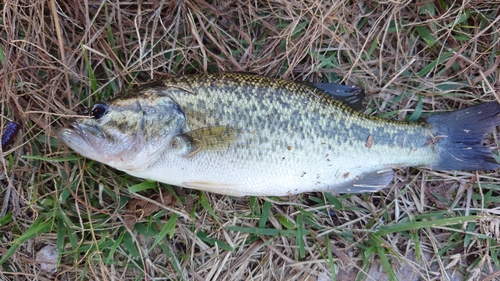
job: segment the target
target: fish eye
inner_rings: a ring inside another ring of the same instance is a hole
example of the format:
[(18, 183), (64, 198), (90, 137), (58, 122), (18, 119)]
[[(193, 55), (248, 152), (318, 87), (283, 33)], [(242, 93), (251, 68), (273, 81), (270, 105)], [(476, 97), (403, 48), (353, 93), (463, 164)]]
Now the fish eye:
[(107, 104), (103, 102), (95, 103), (92, 109), (92, 114), (95, 119), (99, 119), (103, 117), (107, 112), (108, 106)]

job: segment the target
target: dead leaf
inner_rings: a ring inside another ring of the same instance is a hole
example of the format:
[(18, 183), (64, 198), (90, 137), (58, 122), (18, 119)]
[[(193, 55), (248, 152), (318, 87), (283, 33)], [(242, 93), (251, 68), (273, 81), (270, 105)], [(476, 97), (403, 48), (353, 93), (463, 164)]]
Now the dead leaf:
[(449, 188), (447, 188), (444, 184), (440, 184), (434, 185), (430, 184), (432, 185), (426, 185), (425, 192), (426, 195), (433, 204), (435, 204), (436, 208), (441, 209), (448, 209), (449, 207), (448, 205), (450, 200), (452, 199), (449, 193)]
[(185, 188), (177, 187), (173, 187), (174, 190), (178, 196), (186, 198), (185, 199), (183, 203), (184, 203), (184, 208), (187, 213), (191, 213), (192, 210), (194, 205), (193, 201), (190, 195), (187, 193)]
[(163, 192), (161, 195), (157, 194), (151, 196), (150, 200), (144, 200), (140, 198), (134, 198), (128, 202), (124, 216), (125, 225), (130, 229), (133, 229), (135, 223), (145, 216), (148, 216), (162, 209), (160, 205), (150, 202), (155, 201), (165, 206), (170, 206), (174, 205), (176, 201), (175, 197), (171, 194), (167, 192)]

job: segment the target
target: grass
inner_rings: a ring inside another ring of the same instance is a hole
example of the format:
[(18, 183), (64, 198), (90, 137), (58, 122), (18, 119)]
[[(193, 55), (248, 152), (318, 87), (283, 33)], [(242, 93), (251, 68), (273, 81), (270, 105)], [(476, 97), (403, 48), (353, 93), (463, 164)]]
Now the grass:
[[(400, 120), (416, 120), (432, 113), (456, 109), (484, 101), (499, 100), (499, 7), (480, 1), (448, 4), (443, 1), (414, 2), (305, 1), (230, 2), (198, 1), (166, 2), (70, 1), (65, 2), (1, 3), (0, 33), (1, 129), (11, 120), (21, 124), (22, 129), (14, 144), (2, 152), (0, 172), (0, 279), (5, 280), (245, 280), (405, 280), (493, 280), (499, 276), (500, 179), (498, 172), (434, 171), (413, 168), (398, 170), (391, 186), (376, 194), (339, 195), (311, 193), (288, 197), (231, 197), (178, 188), (134, 178), (79, 156), (59, 143), (54, 133), (72, 115), (102, 99), (107, 99), (132, 86), (171, 75), (205, 72), (242, 71), (299, 80), (340, 82), (363, 87), (368, 94), (365, 113)], [(54, 276), (40, 269), (35, 253), (46, 245), (56, 246), (58, 271)], [(486, 143), (498, 152), (498, 135), (497, 131)]]

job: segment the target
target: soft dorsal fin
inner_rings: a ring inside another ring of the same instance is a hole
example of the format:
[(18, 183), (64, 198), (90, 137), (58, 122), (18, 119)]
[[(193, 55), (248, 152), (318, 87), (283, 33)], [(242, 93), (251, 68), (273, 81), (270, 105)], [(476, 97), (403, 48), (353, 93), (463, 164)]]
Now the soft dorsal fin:
[(312, 86), (316, 87), (329, 95), (335, 99), (340, 101), (350, 106), (356, 110), (362, 110), (362, 102), (365, 96), (365, 92), (361, 88), (353, 86), (344, 85), (329, 83), (313, 83)]

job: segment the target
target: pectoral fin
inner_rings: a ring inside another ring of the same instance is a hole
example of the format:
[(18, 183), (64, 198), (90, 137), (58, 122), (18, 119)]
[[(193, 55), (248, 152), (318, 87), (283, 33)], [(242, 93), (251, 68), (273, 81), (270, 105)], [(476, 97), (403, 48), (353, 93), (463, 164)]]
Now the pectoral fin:
[(385, 170), (381, 171), (377, 171), (373, 172), (363, 173), (347, 183), (337, 187), (332, 190), (337, 193), (353, 193), (374, 192), (378, 191), (384, 188), (392, 182), (394, 173), (393, 170)]
[(225, 149), (236, 142), (238, 134), (238, 130), (224, 126), (215, 126), (213, 127), (209, 127), (197, 129), (177, 136), (176, 139), (185, 152), (185, 157), (191, 157), (201, 151), (215, 151)]

